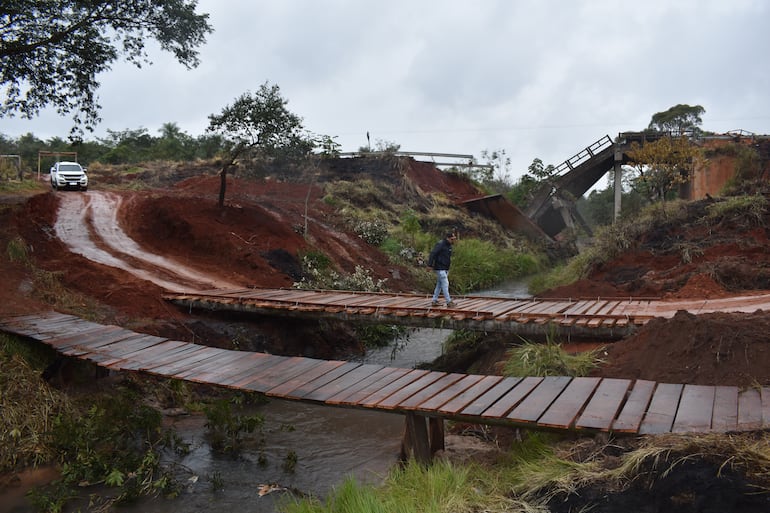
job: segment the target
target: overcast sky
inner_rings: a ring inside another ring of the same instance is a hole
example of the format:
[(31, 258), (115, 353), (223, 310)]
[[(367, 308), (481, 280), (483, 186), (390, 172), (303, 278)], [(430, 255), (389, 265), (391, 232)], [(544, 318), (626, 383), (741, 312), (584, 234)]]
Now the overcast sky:
[[(652, 115), (680, 103), (703, 106), (703, 129), (720, 133), (740, 128), (758, 134), (770, 134), (770, 3), (765, 0), (478, 0), (389, 0), (200, 0), (197, 12), (207, 12), (214, 31), (200, 51), (201, 66), (188, 71), (169, 55), (153, 51), (153, 65), (138, 69), (122, 62), (101, 77), (102, 122), (89, 140), (112, 130), (145, 128), (156, 137), (162, 124), (172, 121), (192, 137), (204, 134), (210, 114), (218, 113), (244, 92), (257, 90), (265, 81), (279, 86), (290, 111), (302, 117), (306, 130), (335, 137), (345, 152), (366, 146), (369, 131), (373, 147), (378, 140), (399, 144), (402, 151), (472, 154), (480, 161), (481, 151), (505, 150), (512, 163), (511, 179), (521, 177), (535, 157), (555, 166), (604, 136), (646, 128)], [(33, 120), (0, 119), (0, 133), (14, 137), (30, 132), (43, 139), (68, 136), (71, 119), (48, 112)]]

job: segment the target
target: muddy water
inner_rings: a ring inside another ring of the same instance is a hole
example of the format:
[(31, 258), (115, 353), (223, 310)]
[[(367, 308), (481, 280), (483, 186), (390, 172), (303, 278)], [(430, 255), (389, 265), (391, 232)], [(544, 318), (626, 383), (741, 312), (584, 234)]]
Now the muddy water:
[[(120, 509), (127, 513), (188, 513), (208, 511), (274, 512), (279, 501), (289, 498), (289, 493), (279, 489), (285, 488), (322, 498), (351, 475), (359, 482), (378, 483), (397, 462), (405, 422), (401, 415), (352, 409), (325, 407), (286, 401), (274, 401), (258, 409), (266, 418), (266, 445), (267, 467), (259, 466), (257, 451), (246, 451), (238, 461), (212, 455), (203, 441), (204, 419), (191, 417), (180, 419), (175, 427), (185, 439), (193, 442), (193, 451), (180, 462), (191, 470), (198, 480), (186, 487), (182, 495), (173, 501), (161, 500), (146, 501), (139, 505)], [(452, 330), (432, 329), (411, 330), (406, 339), (394, 341), (392, 346), (369, 351), (361, 362), (408, 368), (433, 360), (441, 354), (443, 345)], [(528, 297), (526, 285), (519, 282), (511, 282), (477, 294), (507, 297)], [(297, 465), (294, 472), (286, 472), (282, 466), (290, 450), (297, 454)], [(224, 482), (223, 490), (212, 491), (210, 476), (219, 474)], [(274, 483), (279, 487), (278, 491), (259, 496), (260, 486)]]

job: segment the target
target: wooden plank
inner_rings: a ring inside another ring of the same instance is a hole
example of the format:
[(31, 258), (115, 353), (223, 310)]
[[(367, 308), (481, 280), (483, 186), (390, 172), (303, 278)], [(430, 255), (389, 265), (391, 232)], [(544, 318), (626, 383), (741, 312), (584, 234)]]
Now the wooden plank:
[(646, 414), (639, 429), (639, 434), (657, 434), (671, 432), (684, 385), (678, 384), (658, 383)]
[(360, 381), (354, 386), (342, 391), (326, 400), (325, 402), (329, 404), (336, 404), (355, 405), (376, 391), (389, 384), (409, 372), (407, 368), (385, 367), (366, 378)]
[[(88, 344), (78, 343), (77, 346), (92, 352), (101, 352), (102, 348), (115, 343), (120, 343), (143, 337), (150, 336), (144, 334), (118, 328), (114, 332), (104, 335), (97, 340), (91, 341)], [(162, 340), (168, 340), (163, 338), (157, 337)]]
[(743, 431), (748, 430), (759, 430), (762, 424), (762, 405), (760, 391), (754, 388), (750, 388), (740, 392), (738, 402), (738, 420), (737, 425), (738, 429)]
[(310, 382), (346, 363), (340, 360), (324, 360), (318, 366), (308, 370), (301, 375), (293, 378), (272, 388), (265, 392), (269, 396), (292, 398), (292, 392), (301, 386)]
[(372, 393), (359, 403), (360, 406), (370, 407), (374, 407), (379, 403), (394, 393), (425, 376), (430, 371), (418, 369), (413, 369), (394, 381), (384, 386), (380, 389)]
[[(83, 351), (84, 357), (105, 366), (110, 365), (118, 361), (138, 356), (137, 354), (161, 343), (167, 340), (156, 337), (145, 336), (127, 340), (120, 344), (107, 346), (110, 350), (102, 350), (100, 349), (90, 353)], [(142, 359), (140, 355), (138, 359)]]
[(6, 328), (6, 330), (12, 329), (14, 333), (26, 336), (37, 338), (42, 341), (47, 338), (59, 335), (63, 332), (69, 332), (66, 327), (75, 325), (92, 324), (88, 322), (71, 315), (65, 316), (56, 316), (46, 317), (34, 316), (30, 319), (16, 322)]
[(398, 409), (401, 403), (405, 401), (412, 396), (440, 379), (447, 373), (431, 371), (422, 376), (416, 380), (395, 391), (387, 397), (377, 403), (377, 409)]
[(672, 428), (672, 432), (706, 432), (711, 431), (711, 424), (716, 390), (714, 386), (709, 386), (685, 384), (676, 414)]
[(479, 396), (475, 398), (466, 406), (458, 412), (462, 415), (477, 416), (481, 414), (517, 385), (523, 379), (518, 377), (504, 377), (495, 383)]
[(510, 390), (500, 397), (495, 402), (482, 412), (482, 417), (487, 418), (504, 418), (506, 414), (521, 403), (531, 392), (535, 388), (542, 382), (543, 377), (526, 377), (519, 381), (514, 388)]
[(601, 378), (593, 377), (576, 377), (572, 379), (564, 390), (556, 399), (553, 403), (538, 420), (538, 425), (549, 427), (558, 427), (569, 428), (573, 425), (581, 411), (582, 411), (601, 381)]
[(98, 335), (100, 333), (106, 334), (104, 326), (99, 325), (89, 324), (78, 330), (62, 332), (45, 338), (40, 340), (58, 350), (59, 346), (68, 347), (74, 343), (76, 343), (80, 340), (89, 340), (94, 334)]
[(238, 387), (246, 390), (250, 390), (263, 393), (278, 385), (287, 381), (296, 375), (298, 369), (303, 369), (313, 363), (312, 359), (299, 356), (289, 356), (273, 365), (263, 367), (261, 372), (254, 373), (248, 381), (242, 381)]
[(397, 405), (398, 409), (423, 409), (422, 404), (441, 394), (445, 390), (449, 387), (462, 379), (466, 375), (458, 373), (451, 373), (445, 375)]
[(263, 360), (259, 360), (259, 364), (246, 373), (236, 382), (232, 384), (233, 388), (262, 392), (275, 386), (264, 382), (265, 374), (270, 373), (281, 372), (288, 369), (296, 363), (300, 357), (294, 357), (271, 355), (267, 355), (267, 359)]
[[(135, 333), (116, 326), (102, 326), (101, 330), (95, 331), (85, 336), (64, 337), (54, 344), (57, 350), (64, 351), (75, 346), (80, 348), (92, 345), (99, 346), (105, 340), (118, 340), (127, 338), (136, 334)], [(72, 339), (68, 345), (66, 339)]]
[[(170, 364), (175, 362), (205, 348), (204, 346), (167, 340), (146, 350), (141, 359), (124, 359), (106, 365), (109, 368), (117, 370), (150, 371), (156, 367)], [(102, 359), (106, 361), (114, 360), (108, 353)], [(103, 362), (99, 365), (105, 365)]]
[[(502, 380), (503, 376), (481, 376), (481, 379), (476, 383), (459, 394), (451, 400), (440, 406), (436, 406), (437, 411), (443, 413), (453, 415), (458, 413), (469, 405)], [(468, 376), (470, 378), (475, 376)], [(464, 380), (459, 383), (463, 383)]]
[(45, 327), (38, 328), (35, 338), (47, 344), (52, 344), (53, 339), (68, 338), (74, 336), (84, 336), (91, 332), (96, 331), (100, 329), (100, 325), (91, 322), (76, 318), (76, 319), (62, 323), (58, 326), (54, 326), (48, 325)]
[(356, 368), (345, 374), (333, 380), (305, 395), (304, 399), (324, 402), (328, 399), (349, 388), (354, 386), (363, 380), (374, 374), (383, 368), (383, 366), (374, 364), (361, 364)]
[(515, 421), (536, 422), (550, 406), (553, 402), (563, 391), (573, 378), (562, 376), (546, 376), (507, 416), (507, 418)]
[(276, 357), (275, 356), (257, 352), (249, 352), (241, 361), (234, 363), (230, 369), (216, 380), (218, 384), (230, 388), (236, 388), (238, 383), (267, 367), (273, 365)]
[(211, 376), (212, 374), (217, 375), (228, 369), (230, 365), (243, 359), (244, 353), (240, 351), (225, 350), (225, 352), (201, 366), (191, 368), (185, 371), (177, 373), (175, 377), (180, 379), (203, 383), (208, 383), (207, 377)]
[(735, 386), (716, 386), (713, 413), (711, 425), (713, 430), (719, 432), (728, 432), (735, 431), (737, 427), (738, 411), (738, 397), (739, 389)]
[[(109, 365), (107, 367), (124, 370), (149, 370), (150, 367), (163, 365), (169, 362), (175, 361), (184, 354), (200, 348), (200, 346), (178, 341), (166, 340), (151, 348), (146, 350), (141, 361), (137, 361), (123, 362), (118, 365)], [(111, 359), (110, 355), (106, 354), (101, 358), (105, 361)]]
[(266, 368), (264, 372), (259, 374), (258, 378), (245, 385), (244, 388), (264, 393), (274, 388), (278, 385), (290, 381), (305, 372), (310, 370), (319, 364), (319, 360), (301, 357), (291, 357), (283, 365), (279, 365), (274, 367)]
[(595, 429), (604, 431), (608, 431), (611, 427), (613, 421), (617, 415), (631, 385), (631, 380), (626, 379), (606, 378), (602, 380), (588, 404), (575, 425), (576, 429)]
[[(98, 363), (110, 357), (109, 350), (103, 349), (101, 345), (108, 346), (112, 343), (125, 344), (130, 344), (137, 340), (147, 337), (146, 335), (138, 334), (127, 331), (121, 331), (110, 335), (106, 335), (106, 338), (101, 341), (83, 345), (79, 343), (77, 339), (73, 339), (70, 343), (65, 346), (56, 348), (56, 350), (65, 355), (85, 358), (91, 361)], [(159, 338), (159, 342), (167, 339)]]
[(761, 400), (762, 408), (762, 429), (770, 428), (770, 387), (762, 387), (760, 391)]
[(450, 401), (459, 395), (478, 383), (484, 377), (481, 375), (461, 375), (461, 378), (428, 400), (419, 405), (418, 409), (425, 411), (437, 411), (441, 406)]
[(291, 357), (260, 353), (255, 354), (262, 354), (261, 358), (255, 358), (251, 365), (248, 365), (246, 369), (240, 372), (236, 371), (227, 381), (227, 386), (234, 388), (241, 389), (246, 385), (259, 378), (260, 374), (291, 359)]
[(652, 381), (644, 380), (636, 380), (624, 405), (620, 413), (612, 426), (613, 431), (634, 433), (638, 432), (643, 418), (654, 392), (656, 383)]
[(192, 353), (187, 353), (179, 359), (171, 363), (161, 366), (152, 368), (151, 371), (156, 374), (168, 376), (174, 376), (178, 373), (186, 370), (191, 367), (200, 365), (210, 358), (214, 358), (218, 356), (222, 350), (215, 348), (205, 346), (201, 346), (199, 350)]
[(360, 363), (352, 362), (347, 362), (320, 376), (295, 389), (292, 393), (293, 396), (299, 399), (304, 399), (306, 395), (349, 372), (353, 371), (361, 365)]

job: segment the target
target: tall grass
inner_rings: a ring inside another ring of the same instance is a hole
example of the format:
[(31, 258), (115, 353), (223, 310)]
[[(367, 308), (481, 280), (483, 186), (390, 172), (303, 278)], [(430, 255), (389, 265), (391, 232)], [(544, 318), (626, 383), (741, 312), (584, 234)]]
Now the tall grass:
[(507, 280), (516, 279), (533, 274), (541, 267), (534, 255), (507, 248), (500, 248), (488, 241), (477, 239), (462, 239), (455, 244), (450, 272), (450, 281), (455, 292), (462, 294), (484, 289)]
[(554, 342), (550, 336), (544, 343), (539, 343), (526, 341), (522, 344), (509, 350), (507, 354), (503, 372), (509, 376), (570, 376), (575, 377), (588, 375), (590, 371), (602, 363), (601, 354), (604, 349), (600, 348), (589, 351), (581, 352), (577, 354), (571, 354), (564, 350), (561, 344)]
[(517, 511), (511, 508), (514, 501), (507, 497), (504, 490), (488, 486), (496, 483), (483, 468), (475, 466), (460, 466), (444, 461), (439, 461), (428, 467), (411, 462), (402, 468), (393, 469), (382, 487), (359, 484), (350, 477), (324, 501), (302, 499), (283, 504), (280, 510), (289, 513), (438, 513), (458, 513), (484, 511), (494, 512)]

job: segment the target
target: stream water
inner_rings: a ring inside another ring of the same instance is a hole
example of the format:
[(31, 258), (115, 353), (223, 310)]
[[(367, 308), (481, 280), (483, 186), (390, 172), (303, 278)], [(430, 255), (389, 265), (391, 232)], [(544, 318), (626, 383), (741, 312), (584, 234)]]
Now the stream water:
[[(236, 511), (240, 513), (275, 512), (279, 501), (290, 499), (291, 495), (287, 490), (322, 498), (349, 476), (362, 483), (379, 483), (398, 460), (404, 424), (403, 415), (363, 410), (320, 406), (290, 401), (272, 400), (266, 404), (254, 407), (245, 413), (258, 412), (264, 416), (264, 443), (261, 449), (246, 449), (236, 458), (226, 457), (211, 451), (204, 438), (206, 418), (202, 415), (192, 415), (173, 418), (171, 423), (179, 436), (190, 445), (190, 452), (183, 457), (169, 457), (169, 461), (178, 463), (184, 485), (181, 495), (172, 500), (162, 499), (143, 500), (120, 508), (123, 513), (193, 513), (213, 511)], [(432, 361), (441, 354), (444, 341), (452, 331), (441, 329), (420, 329), (411, 331), (406, 340), (394, 341), (391, 346), (368, 352), (361, 362), (411, 368), (420, 363)], [(25, 513), (34, 511), (16, 488), (13, 496), (0, 492), (0, 513)], [(526, 286), (513, 282), (497, 289), (476, 294), (526, 298)], [(296, 463), (291, 471), (285, 467), (295, 454)]]

